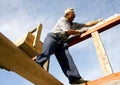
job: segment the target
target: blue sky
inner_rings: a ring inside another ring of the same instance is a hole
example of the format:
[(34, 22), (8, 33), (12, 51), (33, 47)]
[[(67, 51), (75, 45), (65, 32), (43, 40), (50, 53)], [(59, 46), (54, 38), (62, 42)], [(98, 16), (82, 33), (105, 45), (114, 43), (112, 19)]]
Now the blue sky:
[[(52, 0), (4, 0), (0, 0), (0, 32), (2, 33), (12, 41), (14, 42), (27, 32), (30, 31), (37, 26), (37, 24), (41, 23), (43, 24), (43, 28), (41, 37), (41, 41), (43, 41), (47, 33), (50, 32), (60, 17), (63, 16), (64, 10), (69, 7), (73, 7), (75, 10), (76, 16), (75, 20), (76, 22), (85, 23), (89, 21), (95, 20), (100, 18), (104, 18), (105, 19), (117, 13), (120, 13), (120, 1), (118, 0)], [(93, 80), (99, 78), (103, 76), (102, 73), (97, 56), (93, 42), (91, 38), (84, 41), (69, 48), (71, 55), (72, 55), (76, 65), (82, 77), (86, 79)], [(120, 25), (118, 25), (100, 34), (105, 48), (110, 61), (114, 72), (119, 72), (120, 70), (120, 61), (119, 63), (120, 55), (120, 36)], [(15, 73), (0, 69), (0, 79), (1, 85), (35, 85), (21, 77)], [(67, 79), (62, 72), (60, 67), (55, 57), (56, 56), (51, 56), (50, 69), (50, 73), (59, 80), (66, 85), (69, 85)]]

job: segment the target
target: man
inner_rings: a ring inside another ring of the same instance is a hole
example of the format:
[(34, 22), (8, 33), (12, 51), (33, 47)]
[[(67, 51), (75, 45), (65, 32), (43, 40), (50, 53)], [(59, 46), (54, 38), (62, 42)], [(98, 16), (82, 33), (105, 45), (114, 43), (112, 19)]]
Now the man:
[(35, 61), (41, 66), (43, 67), (44, 64), (49, 58), (52, 54), (56, 54), (55, 55), (61, 67), (63, 72), (66, 76), (68, 79), (70, 84), (78, 84), (88, 82), (85, 80), (83, 80), (78, 71), (68, 50), (68, 46), (66, 42), (68, 39), (70, 35), (77, 35), (82, 33), (88, 30), (82, 27), (87, 27), (92, 26), (96, 24), (102, 20), (98, 20), (86, 23), (87, 24), (82, 24), (74, 22), (73, 21), (75, 17), (74, 9), (73, 8), (69, 8), (65, 10), (64, 17), (60, 18), (55, 26), (52, 31), (53, 32), (48, 33), (46, 37), (44, 42), (43, 47), (42, 53), (38, 55)]

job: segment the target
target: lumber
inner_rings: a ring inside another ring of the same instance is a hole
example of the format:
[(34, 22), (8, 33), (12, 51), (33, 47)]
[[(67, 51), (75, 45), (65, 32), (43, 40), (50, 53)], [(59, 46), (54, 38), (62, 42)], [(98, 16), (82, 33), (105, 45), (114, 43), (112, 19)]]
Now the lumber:
[[(39, 40), (36, 47), (35, 49), (33, 45), (35, 37), (34, 35), (33, 35), (29, 32), (27, 33), (19, 39), (13, 43), (28, 55), (28, 56), (32, 58), (39, 54), (40, 52), (41, 54), (43, 43)], [(36, 48), (37, 48), (37, 49), (36, 50)]]
[(94, 43), (98, 57), (99, 62), (102, 70), (103, 75), (105, 76), (113, 73), (113, 70), (108, 57), (105, 49), (99, 34), (98, 31), (94, 31), (96, 32), (91, 33), (93, 41), (94, 41)]
[(20, 49), (13, 43), (1, 33), (0, 34), (0, 66), (4, 67), (11, 70), (12, 71), (18, 74), (28, 80), (36, 85), (64, 85), (59, 81), (46, 71), (39, 66), (38, 64), (31, 60), (31, 58)]
[(119, 23), (120, 25), (120, 14), (116, 15), (115, 16), (115, 17), (110, 18), (112, 17), (109, 18), (104, 22), (95, 26), (96, 27), (91, 27), (93, 28), (84, 33), (79, 36), (76, 37), (71, 39), (67, 42), (69, 46), (72, 46), (78, 43), (91, 37), (91, 33), (96, 32), (94, 31), (98, 31), (100, 33), (113, 27), (114, 26), (118, 25)]
[(97, 79), (83, 84), (79, 84), (82, 85), (120, 85), (120, 72), (116, 73), (106, 76), (102, 78)]

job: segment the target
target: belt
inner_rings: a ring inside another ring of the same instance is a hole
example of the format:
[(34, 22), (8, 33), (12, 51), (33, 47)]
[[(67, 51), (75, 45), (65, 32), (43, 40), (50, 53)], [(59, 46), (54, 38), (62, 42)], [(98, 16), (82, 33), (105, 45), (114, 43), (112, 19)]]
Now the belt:
[(55, 33), (55, 35), (63, 41), (66, 42), (67, 41), (67, 37), (66, 37), (63, 35), (59, 33)]
[(49, 37), (50, 36), (56, 40), (61, 42), (65, 42), (67, 41), (63, 39), (62, 36), (57, 33), (48, 33)]

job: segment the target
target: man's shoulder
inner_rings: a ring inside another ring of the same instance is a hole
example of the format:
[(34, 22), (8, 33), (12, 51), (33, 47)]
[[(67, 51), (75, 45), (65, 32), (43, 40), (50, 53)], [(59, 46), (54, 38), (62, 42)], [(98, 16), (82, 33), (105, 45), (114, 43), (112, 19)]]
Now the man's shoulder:
[(68, 20), (64, 17), (62, 17), (58, 20), (61, 21), (66, 21)]

